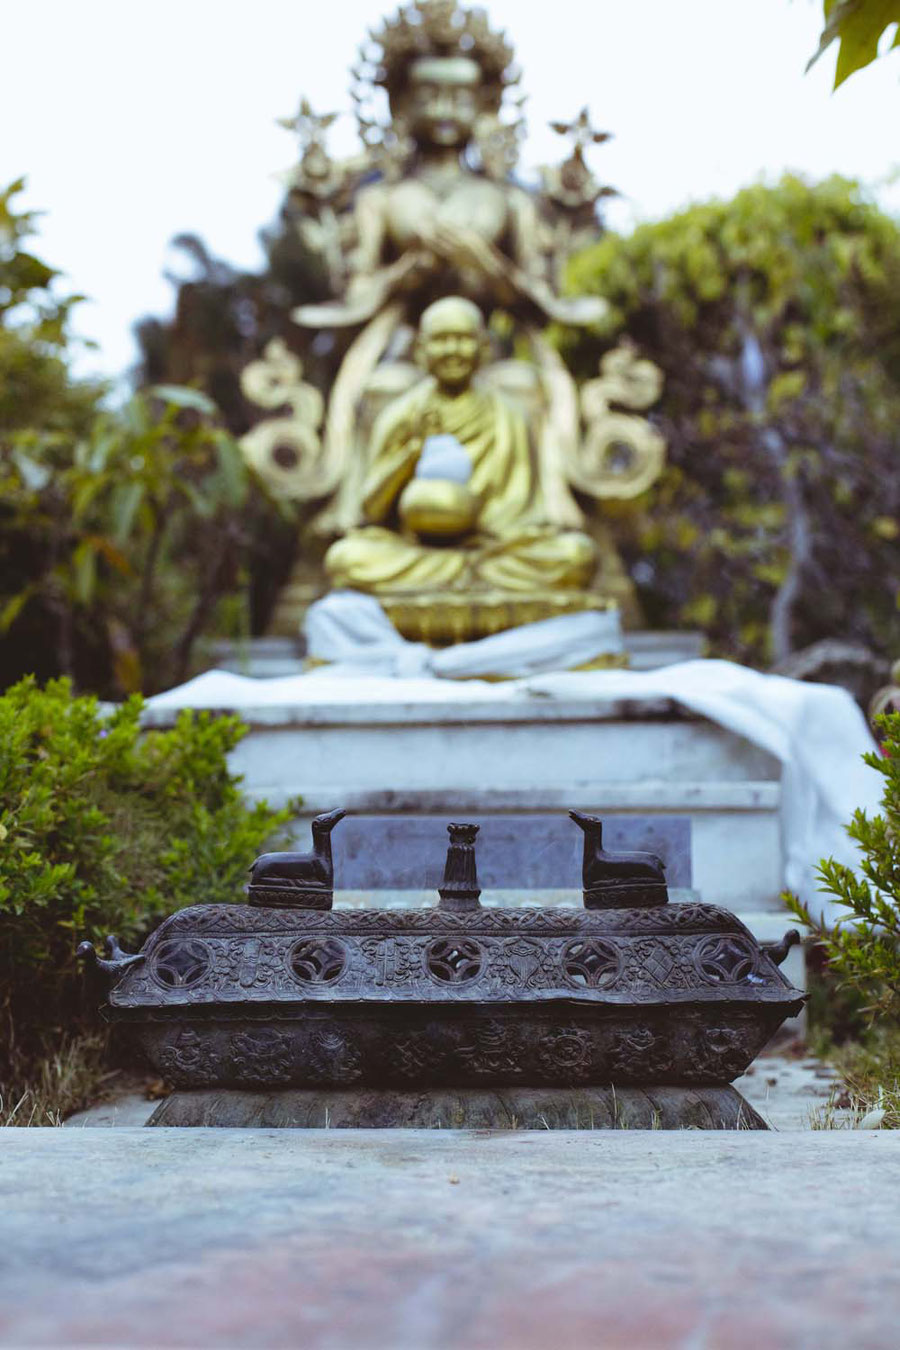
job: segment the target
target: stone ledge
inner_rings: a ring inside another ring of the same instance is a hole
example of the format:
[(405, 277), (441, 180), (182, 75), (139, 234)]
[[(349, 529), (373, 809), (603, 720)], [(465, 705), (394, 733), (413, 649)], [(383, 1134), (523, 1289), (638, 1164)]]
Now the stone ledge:
[(309, 785), (299, 781), (288, 789), (280, 785), (245, 788), (245, 795), (252, 801), (264, 799), (277, 809), (283, 808), (293, 796), (304, 795), (302, 815), (310, 816), (342, 806), (355, 813), (372, 815), (408, 812), (426, 814), (467, 811), (477, 814), (516, 814), (535, 810), (564, 812), (571, 808), (609, 812), (640, 811), (650, 813), (697, 811), (757, 812), (777, 813), (781, 802), (781, 783), (770, 780), (745, 781), (681, 782), (646, 780), (633, 783), (577, 784), (564, 788), (557, 787), (480, 789), (469, 787), (449, 787), (438, 789), (404, 789), (356, 790), (339, 784)]
[[(277, 729), (365, 725), (408, 729), (419, 725), (488, 723), (507, 724), (689, 721), (702, 722), (706, 720), (681, 708), (673, 699), (659, 698), (613, 700), (601, 703), (594, 700), (557, 700), (511, 691), (504, 698), (505, 685), (495, 685), (496, 697), (485, 697), (481, 690), (466, 697), (436, 698), (433, 690), (413, 698), (398, 689), (399, 697), (392, 701), (367, 698), (363, 692), (345, 701), (333, 698), (336, 680), (322, 681), (322, 701), (310, 700), (288, 704), (229, 705), (218, 708), (204, 708), (200, 711), (236, 714), (253, 729)], [(142, 726), (165, 727), (173, 725), (181, 708), (147, 706), (142, 713)], [(341, 681), (352, 694), (354, 682), (349, 677)], [(465, 689), (465, 685), (447, 681), (448, 688)]]
[[(391, 888), (377, 891), (336, 888), (334, 894), (334, 908), (415, 909), (434, 907), (437, 903), (436, 889), (413, 889)], [(480, 902), (484, 908), (515, 908), (560, 906), (582, 908), (582, 890), (572, 888), (548, 889), (541, 887), (533, 890), (494, 888), (483, 889)], [(669, 887), (670, 901), (674, 903), (700, 902), (702, 898), (698, 890), (688, 887)]]

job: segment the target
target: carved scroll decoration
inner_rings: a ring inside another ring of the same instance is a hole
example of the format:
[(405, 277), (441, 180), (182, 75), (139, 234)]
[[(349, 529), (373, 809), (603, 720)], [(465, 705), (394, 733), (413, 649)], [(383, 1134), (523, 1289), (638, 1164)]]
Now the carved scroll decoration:
[(275, 492), (291, 500), (308, 500), (326, 494), (331, 482), (322, 463), (322, 444), (319, 431), (324, 415), (324, 402), (320, 391), (302, 379), (303, 364), (280, 337), (268, 342), (261, 358), (250, 363), (241, 373), (241, 389), (250, 401), (266, 409), (277, 410), (282, 414), (262, 420), (241, 438), (240, 444), (245, 460)]
[(651, 361), (639, 357), (630, 344), (624, 342), (603, 356), (600, 363), (600, 376), (586, 383), (581, 389), (581, 409), (585, 423), (585, 430), (570, 470), (573, 483), (582, 490), (599, 499), (630, 499), (647, 490), (658, 478), (665, 464), (666, 443), (660, 432), (645, 419), (628, 412), (613, 411), (614, 404), (629, 410), (645, 410), (658, 400), (663, 386), (662, 372)]

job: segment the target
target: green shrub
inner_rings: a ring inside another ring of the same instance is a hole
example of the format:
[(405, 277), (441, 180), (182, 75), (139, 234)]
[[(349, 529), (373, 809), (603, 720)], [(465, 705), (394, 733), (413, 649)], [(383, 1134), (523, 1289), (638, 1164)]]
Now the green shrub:
[(885, 778), (881, 813), (870, 817), (862, 810), (856, 811), (847, 833), (859, 844), (861, 856), (859, 876), (853, 869), (830, 858), (822, 861), (819, 870), (822, 890), (847, 910), (847, 917), (830, 930), (822, 925), (796, 897), (786, 896), (787, 904), (824, 946), (830, 969), (843, 989), (860, 999), (869, 1022), (900, 1026), (900, 714), (893, 713), (879, 720), (884, 732), (881, 753), (869, 753), (863, 758)]
[(136, 696), (109, 711), (91, 697), (75, 697), (67, 680), (53, 681), (41, 690), (30, 677), (0, 696), (0, 1093), (8, 1102), (43, 1057), (90, 1027), (91, 1013), (81, 996), (81, 977), (74, 954), (78, 941), (116, 933), (125, 945), (137, 945), (163, 915), (190, 904), (239, 900), (248, 866), (270, 836), (291, 814), (243, 803), (238, 779), (227, 770), (226, 755), (245, 732), (238, 718), (181, 712), (174, 729), (140, 731), (141, 698)]
[(882, 812), (869, 818), (863, 810), (856, 811), (847, 832), (860, 846), (859, 873), (829, 858), (820, 864), (821, 889), (847, 911), (846, 917), (830, 929), (814, 918), (808, 907), (789, 894), (784, 897), (789, 907), (817, 939), (811, 986), (810, 1018), (813, 1050), (827, 1057), (839, 1071), (844, 1085), (840, 1100), (851, 1108), (851, 1123), (874, 1122), (881, 1128), (900, 1128), (900, 714), (894, 713), (878, 719), (883, 731), (881, 753), (867, 753), (865, 761), (883, 775)]
[(195, 646), (202, 635), (250, 635), (250, 562), (255, 528), (277, 510), (271, 499), (252, 490), (257, 481), (242, 459), (237, 443), (220, 427), (214, 405), (194, 390), (162, 388), (134, 398), (121, 409), (96, 415), (84, 436), (30, 429), (5, 438), (0, 423), (0, 687), (27, 675), (71, 677), (79, 688), (118, 698), (134, 692), (152, 693), (184, 682), (193, 672)]

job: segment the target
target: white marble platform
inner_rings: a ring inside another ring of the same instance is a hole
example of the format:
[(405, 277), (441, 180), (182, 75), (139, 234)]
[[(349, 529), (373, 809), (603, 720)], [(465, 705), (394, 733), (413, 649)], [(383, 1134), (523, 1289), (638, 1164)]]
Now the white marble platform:
[[(339, 804), (364, 815), (431, 814), (447, 817), (583, 810), (609, 816), (690, 816), (692, 885), (707, 899), (742, 912), (785, 913), (779, 898), (782, 882), (780, 765), (775, 758), (726, 729), (679, 712), (659, 701), (610, 704), (523, 699), (453, 700), (438, 701), (322, 702), (291, 707), (242, 707), (241, 714), (252, 730), (232, 754), (232, 769), (243, 775), (248, 796), (279, 806), (298, 795), (303, 797), (302, 822)], [(163, 713), (152, 714), (154, 724), (164, 720)]]
[[(393, 703), (370, 695), (355, 681), (307, 681), (303, 704), (242, 706), (239, 711), (251, 730), (232, 754), (231, 767), (243, 776), (248, 797), (280, 806), (299, 795), (304, 800), (296, 837), (302, 847), (310, 817), (340, 805), (365, 815), (429, 814), (446, 818), (567, 811), (571, 807), (608, 816), (688, 816), (691, 823), (691, 884), (707, 900), (734, 909), (764, 941), (782, 935), (787, 917), (782, 904), (781, 765), (772, 755), (722, 727), (687, 713), (667, 699), (627, 699), (600, 704), (588, 699), (563, 701), (529, 697), (504, 685), (469, 687), (444, 682), (437, 694), (410, 681)], [(167, 724), (174, 714), (163, 707), (147, 711), (148, 724)]]

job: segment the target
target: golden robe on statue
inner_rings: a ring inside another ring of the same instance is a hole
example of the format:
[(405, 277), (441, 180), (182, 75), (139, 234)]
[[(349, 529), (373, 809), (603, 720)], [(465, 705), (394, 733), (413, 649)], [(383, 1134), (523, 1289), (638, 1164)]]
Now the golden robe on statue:
[[(370, 463), (363, 490), (362, 509), (366, 525), (352, 530), (328, 550), (324, 564), (334, 586), (381, 594), (401, 592), (488, 590), (523, 593), (584, 588), (589, 582), (595, 566), (595, 544), (585, 535), (549, 525), (524, 417), (498, 394), (470, 385), (460, 393), (448, 394), (430, 376), (384, 409), (373, 428)], [(471, 460), (471, 474), (465, 487), (425, 478), (415, 479), (420, 496), (444, 490), (470, 498), (470, 519), (461, 521), (456, 536), (437, 543), (410, 526), (412, 511), (404, 512), (404, 493), (413, 481), (427, 439), (439, 435), (454, 437)]]

